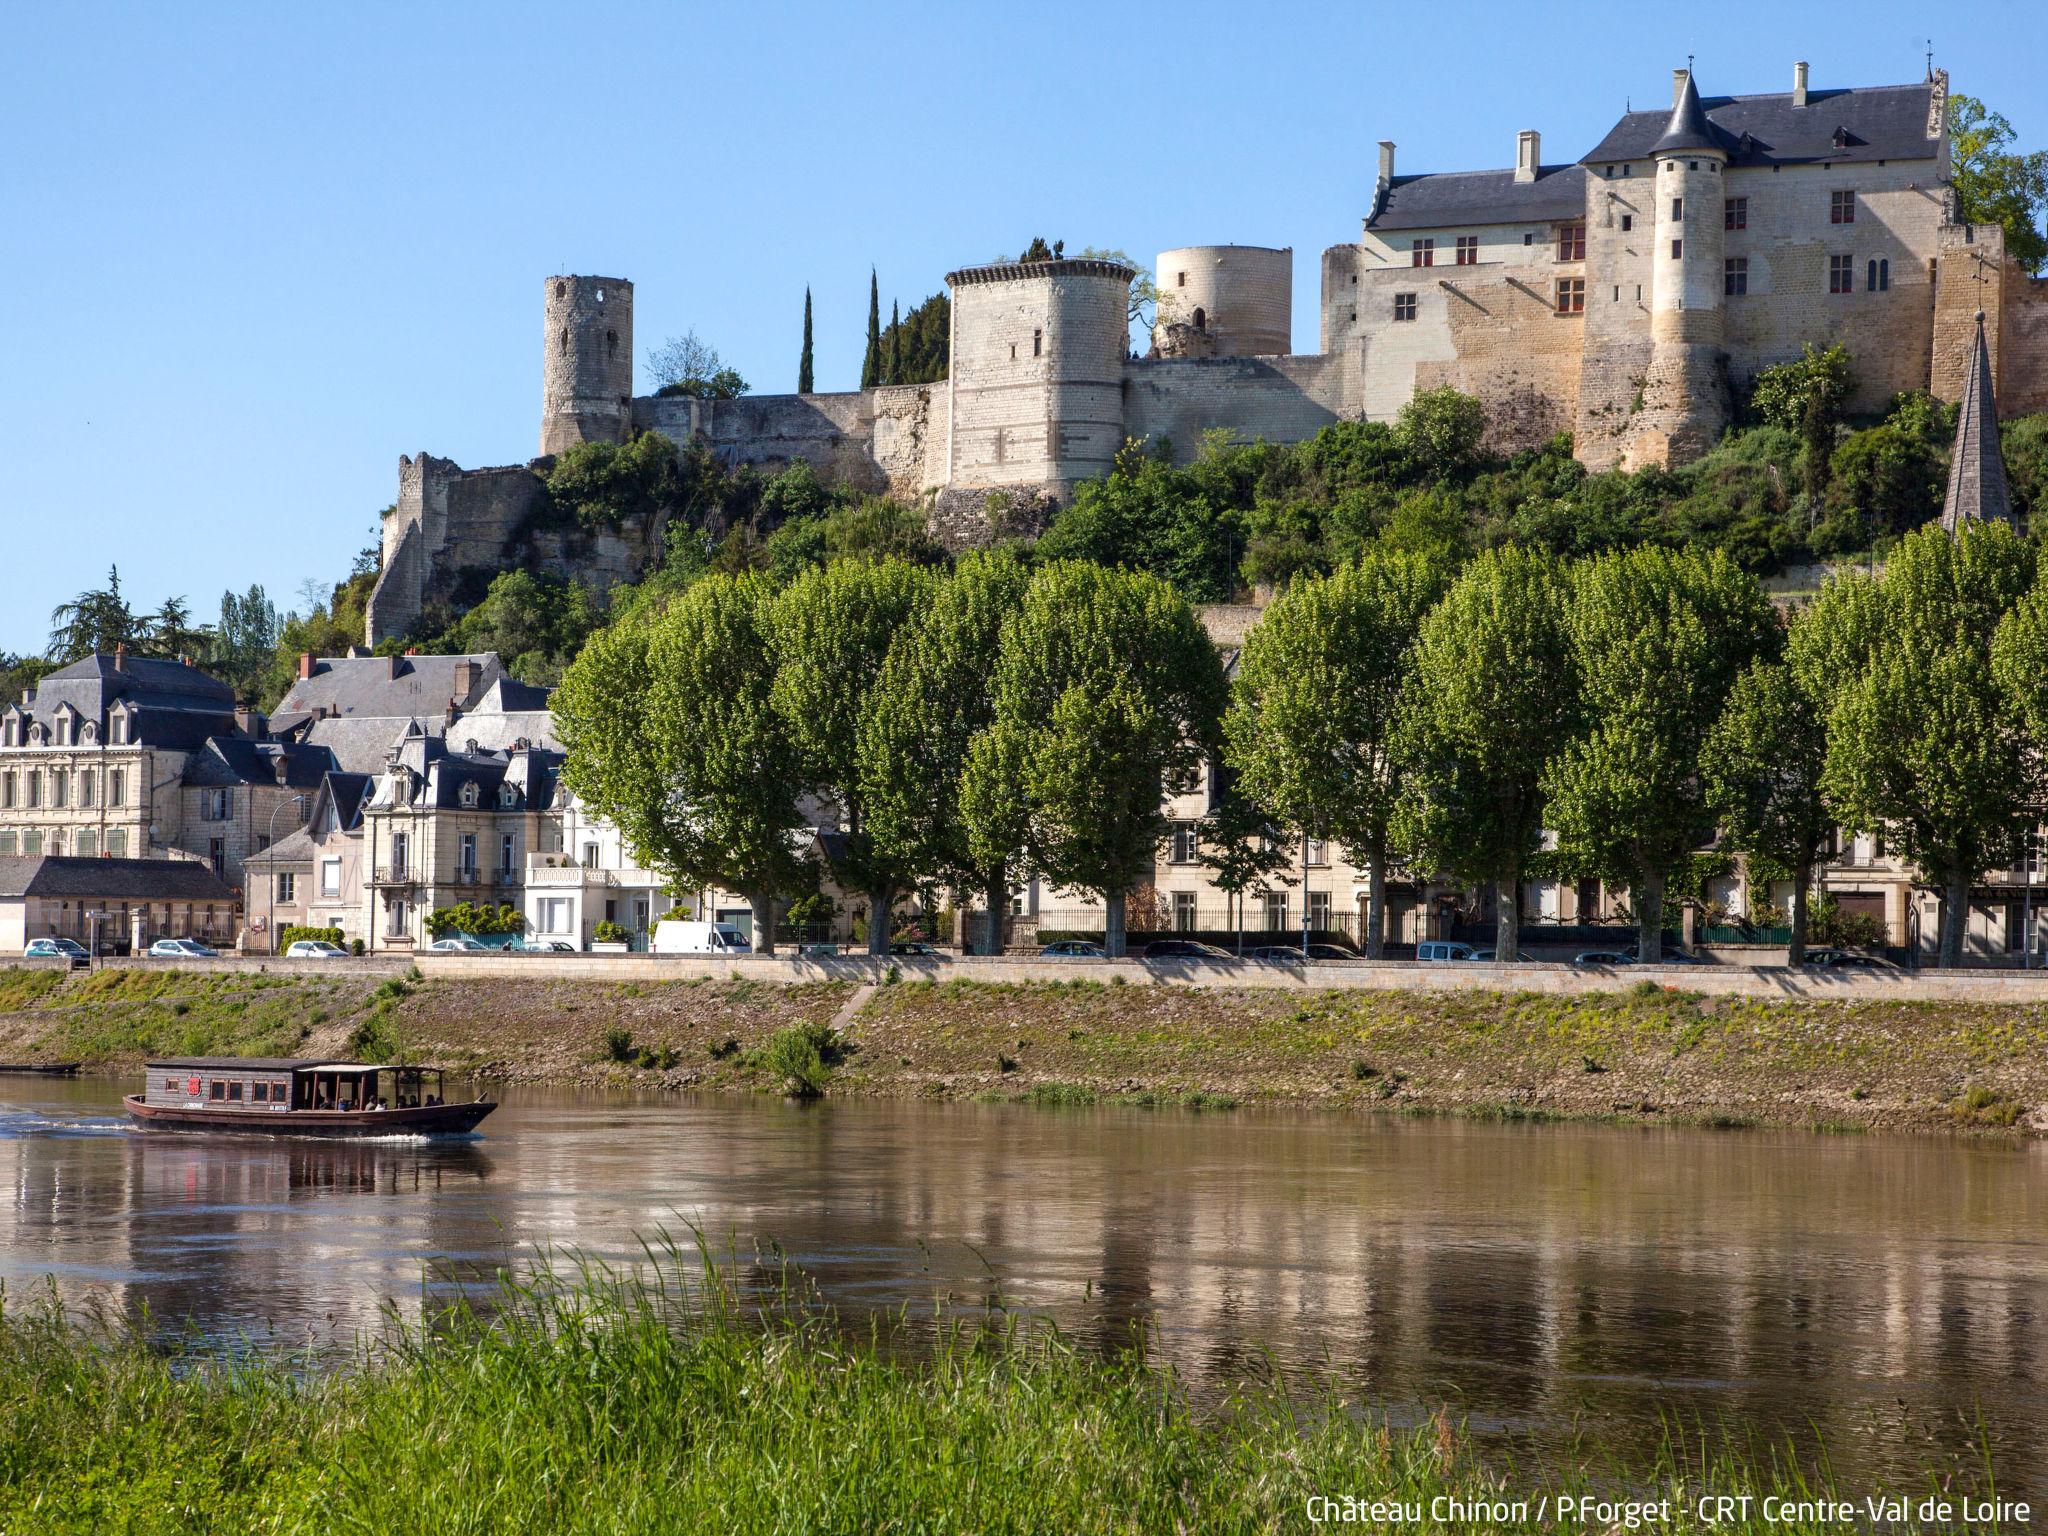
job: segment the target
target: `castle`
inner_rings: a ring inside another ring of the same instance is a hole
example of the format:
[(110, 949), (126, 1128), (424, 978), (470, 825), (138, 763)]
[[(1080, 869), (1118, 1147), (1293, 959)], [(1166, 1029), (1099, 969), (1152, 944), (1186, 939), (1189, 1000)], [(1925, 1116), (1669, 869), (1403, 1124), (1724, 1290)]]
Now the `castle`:
[(1688, 69), (1674, 71), (1671, 106), (1625, 113), (1591, 151), (1572, 164), (1543, 164), (1538, 132), (1518, 133), (1512, 169), (1397, 176), (1394, 143), (1380, 143), (1377, 181), (1359, 239), (1322, 255), (1319, 352), (1291, 350), (1292, 250), (1235, 245), (1190, 246), (1161, 253), (1152, 349), (1141, 358), (1128, 345), (1130, 266), (1091, 257), (990, 265), (951, 272), (950, 376), (942, 382), (837, 393), (709, 399), (633, 395), (633, 287), (619, 278), (561, 275), (545, 282), (540, 460), (470, 471), (424, 453), (401, 459), (399, 498), (383, 529), (381, 575), (368, 609), (368, 641), (399, 636), (465, 579), (504, 568), (512, 540), (526, 537), (540, 562), (600, 586), (636, 577), (660, 547), (660, 529), (634, 527), (576, 542), (532, 530), (547, 458), (583, 441), (619, 441), (646, 430), (704, 442), (727, 461), (774, 468), (802, 459), (835, 481), (928, 504), (937, 532), (955, 544), (988, 537), (993, 509), (1057, 505), (1081, 481), (1104, 474), (1127, 439), (1166, 440), (1184, 458), (1211, 428), (1274, 441), (1299, 440), (1340, 419), (1389, 419), (1416, 390), (1452, 385), (1487, 402), (1496, 447), (1517, 448), (1568, 431), (1589, 468), (1680, 463), (1706, 450), (1730, 421), (1732, 395), (1760, 368), (1838, 341), (1853, 355), (1860, 411), (1913, 387), (1957, 399), (1981, 309), (1998, 401), (2008, 415), (2048, 409), (2048, 285), (2005, 261), (2002, 228), (1954, 222), (1943, 70), (1911, 85), (1812, 90), (1802, 61), (1788, 93), (1704, 98)]

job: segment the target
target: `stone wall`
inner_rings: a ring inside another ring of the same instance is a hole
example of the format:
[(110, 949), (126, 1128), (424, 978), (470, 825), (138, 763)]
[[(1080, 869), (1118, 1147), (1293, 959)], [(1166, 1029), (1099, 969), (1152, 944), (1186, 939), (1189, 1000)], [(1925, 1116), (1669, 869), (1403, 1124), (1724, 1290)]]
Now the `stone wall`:
[(2003, 228), (1996, 225), (1952, 225), (1942, 228), (1933, 309), (1932, 392), (1945, 401), (1957, 401), (1974, 339), (1976, 311), (1983, 310), (1999, 416), (2007, 418), (2048, 409), (2048, 279), (2031, 278), (2006, 256)]
[(451, 593), (465, 572), (504, 569), (507, 543), (541, 503), (545, 488), (534, 466), (523, 465), (470, 470), (424, 453), (401, 458), (398, 502), (384, 522), (382, 571), (368, 605), (367, 639), (370, 644), (405, 633), (430, 603)]
[(1168, 440), (1178, 461), (1192, 459), (1206, 430), (1227, 428), (1241, 440), (1299, 441), (1348, 414), (1345, 358), (1326, 356), (1273, 356), (1130, 360), (1123, 365), (1123, 430), (1130, 439)]

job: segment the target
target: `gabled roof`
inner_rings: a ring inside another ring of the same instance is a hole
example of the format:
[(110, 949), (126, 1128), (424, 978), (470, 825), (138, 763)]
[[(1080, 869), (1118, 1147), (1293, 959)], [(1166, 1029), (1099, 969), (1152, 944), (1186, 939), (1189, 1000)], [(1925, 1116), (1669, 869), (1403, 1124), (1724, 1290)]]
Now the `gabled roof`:
[(0, 856), (0, 897), (26, 896), (97, 899), (141, 898), (150, 900), (232, 902), (235, 894), (207, 865), (188, 859), (133, 859), (36, 855), (28, 856)]
[(1941, 525), (1953, 535), (1964, 522), (1983, 520), (2013, 521), (2010, 494), (2001, 451), (1992, 378), (1984, 332), (1985, 315), (1979, 310), (1971, 355), (1965, 373), (1957, 427), (1941, 520)]
[(184, 662), (96, 653), (45, 675), (35, 686), (32, 702), (19, 708), (30, 717), (48, 725), (66, 707), (104, 731), (110, 709), (124, 703), (132, 712), (131, 741), (178, 750), (196, 750), (211, 734), (235, 732), (233, 689)]
[(274, 713), (278, 717), (313, 715), (348, 718), (441, 718), (451, 705), (459, 709), (472, 707), (505, 673), (496, 652), (443, 655), (355, 656), (318, 659), (311, 664), (311, 675), (295, 681)]
[[(186, 765), (184, 783), (195, 786), (244, 785), (283, 786), (298, 790), (316, 789), (325, 775), (336, 767), (332, 754), (324, 747), (277, 744), (236, 737), (213, 736)], [(285, 764), (285, 776), (280, 780), (277, 767), (280, 760)]]
[(1533, 181), (1517, 182), (1514, 169), (1426, 174), (1393, 178), (1365, 225), (1374, 232), (1484, 225), (1544, 224), (1585, 214), (1587, 173), (1581, 165), (1541, 166)]
[[(1735, 166), (1823, 162), (1867, 162), (1932, 158), (1938, 153), (1939, 141), (1926, 135), (1932, 85), (1925, 83), (1809, 91), (1806, 106), (1794, 106), (1791, 92), (1699, 98), (1698, 105), (1713, 146), (1723, 149)], [(1649, 158), (1677, 123), (1679, 111), (1653, 110), (1627, 112), (1580, 163), (1592, 165)]]

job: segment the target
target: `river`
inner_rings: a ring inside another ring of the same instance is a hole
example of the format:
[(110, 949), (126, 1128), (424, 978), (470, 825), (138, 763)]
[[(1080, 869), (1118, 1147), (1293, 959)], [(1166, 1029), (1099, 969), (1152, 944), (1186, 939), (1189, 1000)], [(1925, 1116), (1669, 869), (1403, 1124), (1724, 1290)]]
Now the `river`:
[(779, 1250), (844, 1316), (982, 1310), (994, 1297), (1107, 1347), (1141, 1326), (1199, 1387), (1280, 1367), (1327, 1373), (1401, 1423), (1446, 1407), (1515, 1459), (1543, 1458), (1577, 1442), (1626, 1461), (1649, 1450), (1672, 1418), (1768, 1439), (1820, 1437), (1849, 1488), (1962, 1458), (1982, 1431), (2005, 1490), (2048, 1497), (2048, 1147), (1794, 1133), (1492, 1124), (1249, 1110), (1207, 1113), (850, 1101), (803, 1106), (736, 1097), (637, 1098), (578, 1091), (511, 1091), (478, 1140), (447, 1144), (235, 1140), (130, 1131), (113, 1080), (0, 1079), (0, 1276), (12, 1301), (41, 1284), (216, 1340), (339, 1341), (374, 1328), (387, 1301), (410, 1313), (455, 1277), (522, 1263), (544, 1244), (627, 1260), (641, 1234), (697, 1228), (744, 1260)]

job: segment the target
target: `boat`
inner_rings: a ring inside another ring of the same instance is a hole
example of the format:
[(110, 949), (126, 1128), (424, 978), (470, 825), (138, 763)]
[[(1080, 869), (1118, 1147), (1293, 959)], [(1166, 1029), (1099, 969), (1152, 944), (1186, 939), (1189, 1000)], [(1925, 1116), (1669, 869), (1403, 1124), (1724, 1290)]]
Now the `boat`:
[(452, 1104), (446, 1100), (444, 1068), (293, 1058), (179, 1057), (147, 1061), (144, 1091), (124, 1097), (124, 1109), (145, 1129), (340, 1137), (457, 1135), (471, 1132), (497, 1105), (487, 1098)]
[(74, 1061), (62, 1063), (0, 1063), (0, 1074), (63, 1076), (76, 1076), (82, 1063)]

